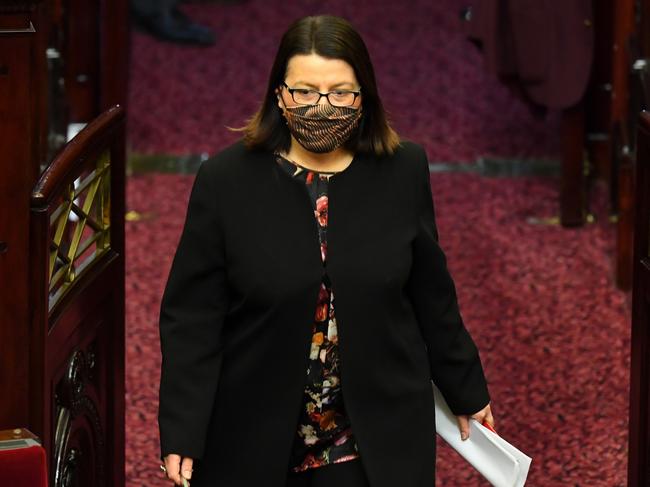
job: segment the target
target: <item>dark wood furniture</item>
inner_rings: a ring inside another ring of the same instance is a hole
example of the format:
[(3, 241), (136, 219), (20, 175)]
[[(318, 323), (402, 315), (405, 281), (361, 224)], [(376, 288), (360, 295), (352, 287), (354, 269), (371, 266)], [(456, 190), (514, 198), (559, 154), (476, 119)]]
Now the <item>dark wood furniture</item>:
[(560, 137), (562, 152), (562, 159), (559, 191), (560, 195), (560, 221), (563, 226), (568, 227), (580, 226), (585, 223), (587, 216), (587, 176), (588, 172), (585, 167), (586, 162), (584, 150), (585, 130), (585, 104), (582, 100), (578, 105), (562, 110), (560, 130)]
[(592, 4), (592, 17), (583, 19), (584, 27), (593, 31), (593, 56), (589, 81), (582, 99), (574, 105), (562, 110), (560, 128), (561, 156), (561, 168), (559, 195), (560, 223), (566, 227), (576, 227), (591, 221), (590, 206), (591, 187), (601, 181), (609, 181), (608, 167), (610, 163), (609, 132), (611, 109), (612, 64), (613, 3), (594, 0)]
[(0, 388), (5, 391), (13, 391), (11, 401), (0, 400), (0, 429), (8, 429), (18, 426), (29, 426), (29, 386), (28, 382), (30, 361), (28, 344), (30, 307), (28, 302), (29, 288), (29, 200), (32, 188), (38, 177), (38, 136), (39, 116), (30, 93), (36, 78), (36, 66), (28, 60), (36, 56), (35, 28), (32, 20), (36, 3), (22, 2), (18, 6), (4, 1), (0, 6), (0, 247), (0, 344)]
[(612, 64), (612, 89), (610, 135), (612, 141), (611, 152), (611, 166), (609, 174), (612, 213), (616, 215), (616, 229), (617, 241), (614, 259), (615, 279), (619, 289), (628, 290), (632, 287), (632, 248), (634, 184), (633, 178), (634, 166), (636, 120), (639, 112), (644, 108), (646, 100), (636, 83), (641, 79), (638, 75), (640, 71), (634, 66), (644, 55), (637, 40), (645, 28), (643, 23), (637, 21), (645, 10), (647, 14), (646, 2), (637, 2), (633, 0), (624, 0), (614, 3), (614, 36)]
[(123, 485), (124, 465), (124, 223), (125, 116), (122, 107), (114, 107), (95, 119), (69, 143), (42, 175), (31, 195), (30, 272), (32, 316), (30, 330), (30, 426), (41, 435), (48, 455), (53, 486), (66, 485), (66, 477), (75, 478), (78, 485), (107, 486)]
[(647, 487), (650, 483), (650, 113), (644, 111), (639, 118), (637, 142), (635, 220), (633, 291), (633, 309), (631, 343), (631, 368), (629, 426), (629, 442), (628, 487)]
[[(0, 10), (0, 389), (11, 393), (8, 400), (0, 400), (0, 429), (28, 428), (41, 438), (47, 452), (51, 485), (123, 486), (124, 472), (123, 247), (125, 124), (124, 107), (110, 108), (126, 102), (128, 35), (127, 0), (2, 0)], [(64, 146), (69, 122), (89, 123), (86, 130)]]
[(562, 225), (577, 226), (588, 220), (591, 188), (597, 184), (604, 185), (609, 196), (609, 216), (616, 221), (616, 250), (612, 257), (616, 284), (620, 289), (628, 291), (632, 288), (632, 249), (634, 221), (634, 169), (637, 114), (650, 106), (650, 0), (622, 0), (615, 2), (593, 0), (595, 43), (595, 54), (589, 86), (583, 102), (563, 112), (562, 125), (563, 167), (560, 192)]
[(585, 19), (585, 24), (594, 27), (594, 53), (590, 78), (586, 92), (581, 102), (562, 111), (561, 135), (562, 149), (562, 167), (560, 191), (560, 219), (563, 226), (578, 226), (590, 221), (590, 193), (595, 185), (604, 185), (610, 197), (609, 213), (616, 214), (618, 209), (617, 182), (618, 173), (614, 162), (616, 153), (624, 154), (624, 142), (620, 136), (621, 125), (626, 123), (629, 93), (628, 78), (631, 62), (630, 39), (635, 33), (635, 0), (622, 0), (615, 2), (593, 0), (593, 19)]

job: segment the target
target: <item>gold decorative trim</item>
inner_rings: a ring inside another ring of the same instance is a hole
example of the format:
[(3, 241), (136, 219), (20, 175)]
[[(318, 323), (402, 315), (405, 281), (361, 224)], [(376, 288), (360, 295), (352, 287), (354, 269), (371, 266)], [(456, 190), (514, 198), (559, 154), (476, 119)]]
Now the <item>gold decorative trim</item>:
[(49, 310), (51, 311), (69, 290), (84, 271), (110, 249), (110, 158), (108, 150), (98, 157), (94, 168), (88, 173), (81, 176), (68, 185), (63, 194), (62, 201), (50, 215), (50, 227), (51, 235), (49, 267)]

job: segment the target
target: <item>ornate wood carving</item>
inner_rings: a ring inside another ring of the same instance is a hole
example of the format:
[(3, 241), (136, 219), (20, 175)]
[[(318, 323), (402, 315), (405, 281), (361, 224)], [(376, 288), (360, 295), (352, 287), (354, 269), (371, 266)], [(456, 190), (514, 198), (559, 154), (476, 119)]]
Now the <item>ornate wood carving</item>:
[(98, 406), (94, 398), (95, 394), (92, 383), (95, 360), (93, 351), (76, 350), (69, 359), (66, 374), (57, 386), (55, 397), (56, 416), (53, 464), (54, 487), (71, 487), (79, 485), (90, 485), (100, 487), (106, 486), (105, 439)]

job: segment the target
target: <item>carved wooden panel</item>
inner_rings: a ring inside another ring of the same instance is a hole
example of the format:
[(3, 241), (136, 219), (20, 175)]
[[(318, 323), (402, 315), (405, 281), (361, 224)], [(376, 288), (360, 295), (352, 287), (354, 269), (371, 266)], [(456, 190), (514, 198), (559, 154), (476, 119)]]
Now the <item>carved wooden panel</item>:
[(96, 377), (96, 359), (93, 344), (84, 350), (75, 347), (66, 364), (63, 375), (55, 386), (53, 474), (55, 487), (66, 487), (76, 485), (90, 485), (101, 487), (106, 486), (106, 461), (105, 418), (102, 418), (105, 405), (99, 404)]

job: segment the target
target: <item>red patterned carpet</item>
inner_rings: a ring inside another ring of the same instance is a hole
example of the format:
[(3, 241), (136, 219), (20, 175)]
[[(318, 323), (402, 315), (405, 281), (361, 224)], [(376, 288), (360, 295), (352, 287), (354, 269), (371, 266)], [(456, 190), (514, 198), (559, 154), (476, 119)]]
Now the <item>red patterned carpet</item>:
[[(598, 215), (596, 224), (574, 230), (531, 224), (526, 218), (555, 216), (558, 181), (544, 178), (491, 179), (472, 174), (436, 173), (431, 178), (442, 244), (456, 283), (463, 317), (480, 350), (488, 378), (498, 432), (534, 458), (528, 486), (618, 487), (626, 485), (629, 342), (629, 311), (625, 295), (613, 288), (611, 258), (614, 241), (613, 226), (607, 222), (602, 193), (593, 209)], [(524, 105), (483, 71), (480, 54), (462, 38), (457, 14), (465, 0), (414, 0), (406, 3), (383, 0), (321, 0), (289, 0), (281, 2), (251, 1), (194, 5), (184, 7), (194, 18), (215, 28), (218, 34), (217, 46), (206, 49), (161, 44), (136, 32), (133, 37), (129, 131), (130, 148), (143, 153), (195, 154), (215, 152), (237, 136), (223, 127), (240, 125), (258, 106), (278, 39), (290, 20), (306, 14), (326, 12), (345, 16), (355, 23), (366, 39), (374, 59), (382, 95), (399, 132), (426, 147), (431, 161), (466, 162), (488, 155), (516, 158), (558, 156), (557, 115), (537, 121)], [(127, 486), (168, 486), (158, 468), (157, 395), (160, 359), (157, 323), (160, 299), (182, 225), (192, 176), (148, 174), (128, 178), (128, 208), (140, 212), (145, 219), (127, 223)], [(488, 485), (462, 460), (439, 440), (437, 486), (459, 487)]]

